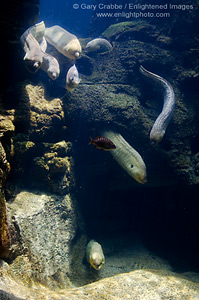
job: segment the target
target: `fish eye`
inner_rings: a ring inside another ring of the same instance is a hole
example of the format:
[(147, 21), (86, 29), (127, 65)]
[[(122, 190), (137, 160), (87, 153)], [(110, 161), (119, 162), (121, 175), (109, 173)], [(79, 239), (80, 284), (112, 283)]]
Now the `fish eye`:
[(132, 163), (130, 166), (132, 169), (134, 167)]

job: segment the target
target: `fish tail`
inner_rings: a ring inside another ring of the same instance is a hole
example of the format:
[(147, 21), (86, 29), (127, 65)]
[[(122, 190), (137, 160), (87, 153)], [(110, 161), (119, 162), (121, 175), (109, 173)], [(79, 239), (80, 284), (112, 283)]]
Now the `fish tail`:
[(90, 140), (89, 144), (92, 144), (93, 142), (92, 136), (91, 138), (90, 136)]

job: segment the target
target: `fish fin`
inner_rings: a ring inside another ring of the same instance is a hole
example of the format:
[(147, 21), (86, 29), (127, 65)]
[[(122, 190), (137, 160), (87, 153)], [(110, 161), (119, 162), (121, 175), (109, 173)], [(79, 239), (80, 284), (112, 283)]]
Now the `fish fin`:
[(27, 52), (24, 57), (23, 60), (26, 60), (28, 57), (28, 52)]
[(91, 138), (90, 136), (90, 140), (89, 144), (92, 144), (93, 142), (92, 136)]

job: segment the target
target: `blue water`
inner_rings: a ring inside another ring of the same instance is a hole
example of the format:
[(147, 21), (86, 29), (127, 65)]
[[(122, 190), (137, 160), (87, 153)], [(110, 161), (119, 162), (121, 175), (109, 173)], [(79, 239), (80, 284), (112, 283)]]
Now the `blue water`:
[[(53, 0), (40, 0), (40, 14), (39, 21), (44, 21), (47, 28), (54, 25), (58, 25), (75, 34), (79, 37), (87, 37), (88, 33), (89, 25), (92, 14), (92, 10), (79, 8), (77, 9), (73, 8), (73, 4), (81, 4), (83, 0), (77, 0), (71, 1), (61, 0), (57, 1)], [(93, 0), (87, 0), (85, 4), (92, 4)]]

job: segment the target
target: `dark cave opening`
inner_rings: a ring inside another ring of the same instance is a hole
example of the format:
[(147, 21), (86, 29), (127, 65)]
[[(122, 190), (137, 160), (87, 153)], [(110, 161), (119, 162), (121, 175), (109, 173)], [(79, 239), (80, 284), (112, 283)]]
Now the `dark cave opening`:
[(116, 236), (119, 240), (121, 236), (126, 236), (130, 246), (131, 242), (137, 239), (142, 242), (147, 249), (156, 255), (169, 262), (174, 271), (181, 272), (192, 271), (199, 272), (199, 262), (198, 253), (199, 249), (198, 236), (198, 230), (199, 226), (198, 215), (199, 206), (198, 199), (198, 187), (187, 187), (180, 184), (176, 184), (165, 187), (140, 186), (137, 184), (133, 187), (125, 189), (120, 189), (120, 187), (112, 187), (113, 182), (110, 183), (116, 175), (110, 172), (105, 175), (102, 170), (90, 180), (87, 176), (87, 184), (81, 182), (77, 182), (78, 189), (76, 195), (83, 218), (85, 222), (88, 237), (94, 239), (102, 239), (105, 237), (111, 240)]

